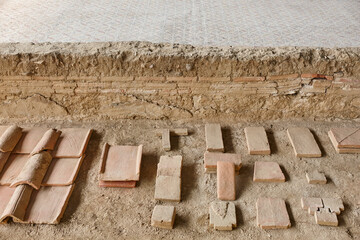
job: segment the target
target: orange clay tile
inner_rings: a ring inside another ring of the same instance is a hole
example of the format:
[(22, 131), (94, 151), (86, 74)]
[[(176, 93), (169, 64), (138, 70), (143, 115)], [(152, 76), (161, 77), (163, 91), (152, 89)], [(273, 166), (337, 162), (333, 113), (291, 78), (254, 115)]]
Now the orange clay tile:
[(253, 181), (256, 182), (285, 182), (285, 177), (278, 163), (274, 162), (270, 162), (259, 161), (255, 162)]
[(42, 183), (42, 186), (61, 186), (70, 185), (74, 183), (79, 171), (81, 165), (85, 156), (83, 156), (79, 158), (56, 158), (52, 159)]
[(18, 143), (15, 148), (14, 147), (13, 153), (30, 154), (48, 129), (46, 128), (34, 127), (32, 128), (25, 128), (23, 129), (23, 133)]
[(335, 149), (336, 148), (359, 148), (360, 150), (360, 128), (331, 128), (329, 132), (329, 136), (334, 144)]
[(92, 131), (91, 129), (75, 128), (65, 128), (59, 130), (62, 132), (60, 136), (53, 152), (53, 157), (55, 158), (70, 157), (74, 158), (75, 157), (80, 157), (84, 154), (90, 138)]
[(230, 162), (218, 161), (217, 164), (217, 195), (218, 199), (225, 201), (234, 201), (236, 198), (235, 174), (235, 167), (234, 163)]
[(242, 165), (241, 156), (240, 154), (228, 153), (204, 152), (204, 166), (207, 173), (216, 173), (217, 163), (219, 161), (231, 162), (235, 164), (235, 169), (238, 173)]
[(19, 174), (23, 168), (26, 162), (29, 158), (29, 155), (19, 154), (10, 154), (10, 155), (1, 173), (0, 174), (0, 185), (8, 185), (8, 187)]
[(291, 225), (285, 202), (283, 199), (277, 198), (259, 198), (256, 203), (257, 213), (257, 225), (264, 229), (276, 229), (289, 228)]
[(1, 152), (0, 153), (0, 173), (1, 175), (2, 170), (4, 167), (11, 153), (12, 152), (5, 152), (7, 153)]
[(313, 135), (309, 129), (304, 127), (292, 127), (287, 130), (288, 136), (293, 147), (295, 155), (298, 157), (321, 157), (322, 154), (320, 149)]
[(0, 216), (2, 216), (4, 211), (10, 200), (15, 190), (15, 188), (11, 188), (7, 186), (0, 186)]
[(99, 181), (99, 186), (102, 187), (108, 187), (125, 188), (132, 188), (136, 187), (136, 181)]
[(54, 129), (49, 129), (49, 130), (45, 132), (43, 136), (34, 148), (30, 154), (31, 155), (33, 155), (45, 150), (53, 150), (58, 139), (61, 133), (61, 132)]

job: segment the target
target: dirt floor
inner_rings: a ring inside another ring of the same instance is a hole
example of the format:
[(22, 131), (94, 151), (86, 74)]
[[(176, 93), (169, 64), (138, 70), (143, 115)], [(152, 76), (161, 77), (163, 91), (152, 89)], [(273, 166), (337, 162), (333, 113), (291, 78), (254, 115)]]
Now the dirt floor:
[[(325, 122), (283, 121), (259, 123), (222, 123), (225, 151), (240, 153), (243, 157), (243, 166), (237, 179), (237, 200), (236, 200), (238, 227), (230, 232), (215, 231), (209, 227), (208, 211), (210, 202), (216, 200), (216, 175), (204, 173), (203, 154), (205, 150), (204, 122), (177, 122), (141, 120), (125, 120), (114, 122), (70, 123), (19, 123), (20, 126), (46, 125), (50, 127), (86, 127), (94, 129), (87, 151), (87, 155), (81, 168), (74, 191), (60, 225), (28, 225), (11, 223), (6, 225), (0, 225), (0, 239), (133, 239), (137, 238), (146, 239), (343, 239), (360, 239), (360, 198), (360, 158), (357, 154), (340, 155), (336, 153), (327, 135), (329, 128), (333, 126), (360, 126), (360, 122)], [(181, 154), (184, 158), (182, 173), (182, 203), (162, 203), (176, 206), (177, 213), (174, 230), (161, 230), (153, 228), (150, 224), (151, 212), (157, 203), (154, 199), (156, 168), (159, 157), (164, 154), (171, 155)], [(135, 189), (98, 188), (98, 174), (102, 147), (105, 142), (112, 144), (144, 144), (140, 183)], [(256, 226), (256, 199), (261, 196), (278, 197), (286, 200), (292, 228), (284, 230), (263, 230)], [(300, 200), (302, 196), (327, 197), (342, 197), (346, 209), (339, 217), (339, 227), (325, 227), (316, 225), (314, 218), (301, 208)], [(323, 157), (302, 159), (295, 157), (286, 133), (288, 126), (308, 126), (315, 134), (323, 152)], [(272, 151), (271, 156), (248, 156), (243, 127), (261, 125), (267, 129)], [(276, 161), (281, 165), (286, 177), (286, 183), (254, 183), (252, 179), (254, 162), (259, 160)], [(175, 137), (171, 138), (173, 151), (169, 152), (162, 152), (160, 138), (156, 136), (155, 129), (165, 127), (188, 127), (191, 132), (189, 136)], [(329, 183), (325, 185), (311, 185), (306, 182), (305, 172), (314, 169), (325, 172)]]

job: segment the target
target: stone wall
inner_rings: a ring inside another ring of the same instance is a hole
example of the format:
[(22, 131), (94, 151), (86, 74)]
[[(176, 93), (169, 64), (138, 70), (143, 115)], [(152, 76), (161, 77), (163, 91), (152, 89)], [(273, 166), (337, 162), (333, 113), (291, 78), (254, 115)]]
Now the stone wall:
[(247, 121), (255, 121), (300, 118), (325, 120), (338, 118), (343, 119), (360, 119), (360, 48), (329, 49), (305, 48), (211, 48), (164, 44), (153, 44), (141, 42), (126, 43), (40, 44), (0, 44), (0, 119), (19, 119), (32, 121), (47, 120), (80, 120), (84, 121), (113, 120), (124, 118), (170, 119), (198, 120), (227, 119)]

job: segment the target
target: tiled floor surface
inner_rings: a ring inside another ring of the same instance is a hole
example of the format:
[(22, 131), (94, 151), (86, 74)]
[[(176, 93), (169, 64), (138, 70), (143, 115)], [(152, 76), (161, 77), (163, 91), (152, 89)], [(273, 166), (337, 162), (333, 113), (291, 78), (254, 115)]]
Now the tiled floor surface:
[(258, 0), (254, 1), (246, 0), (229, 0), (225, 1), (195, 0), (172, 1), (166, 0), (140, 0), (136, 1), (124, 0), (113, 1), (109, 0), (0, 0), (0, 42), (88, 42), (111, 41), (142, 41), (180, 43), (197, 45), (270, 46), (308, 46), (331, 47), (353, 47), (360, 46), (360, 0), (297, 0)]

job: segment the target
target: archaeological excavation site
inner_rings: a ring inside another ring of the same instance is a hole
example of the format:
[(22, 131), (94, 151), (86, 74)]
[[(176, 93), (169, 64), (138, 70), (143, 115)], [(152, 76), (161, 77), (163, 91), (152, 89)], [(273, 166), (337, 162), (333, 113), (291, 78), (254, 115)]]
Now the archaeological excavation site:
[(101, 0), (29, 1), (0, 0), (0, 239), (261, 239), (360, 239), (360, 2), (356, 0), (301, 0), (296, 2), (288, 0), (170, 1), (113, 1)]

